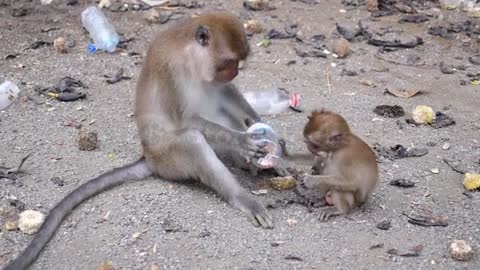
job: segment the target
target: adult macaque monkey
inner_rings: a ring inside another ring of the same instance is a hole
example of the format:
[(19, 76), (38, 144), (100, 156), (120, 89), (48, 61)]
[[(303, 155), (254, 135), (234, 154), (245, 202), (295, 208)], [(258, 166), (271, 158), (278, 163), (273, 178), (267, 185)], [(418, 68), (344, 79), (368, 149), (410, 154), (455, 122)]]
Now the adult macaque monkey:
[(249, 53), (249, 45), (241, 22), (232, 15), (224, 13), (215, 13), (187, 19), (170, 27), (156, 36), (149, 49), (137, 84), (135, 110), (136, 121), (143, 149), (143, 157), (136, 162), (106, 173), (85, 183), (69, 194), (50, 212), (41, 228), (25, 251), (15, 260), (7, 266), (6, 270), (25, 270), (36, 258), (52, 236), (65, 217), (80, 203), (104, 190), (131, 180), (141, 180), (149, 176), (154, 175), (170, 180), (197, 179), (216, 191), (232, 205), (246, 213), (255, 225), (265, 228), (273, 228), (273, 222), (265, 208), (240, 186), (233, 175), (218, 158), (217, 154), (228, 155), (238, 162), (248, 165), (250, 159), (265, 156), (264, 144), (255, 138), (260, 134), (245, 132), (248, 124), (259, 120), (258, 116), (231, 82), (237, 76), (239, 61), (246, 59)]
[(325, 221), (333, 216), (346, 214), (356, 207), (367, 201), (368, 197), (374, 189), (378, 181), (378, 170), (375, 155), (369, 146), (362, 140), (351, 132), (346, 120), (338, 114), (333, 112), (323, 110), (313, 112), (308, 118), (308, 122), (305, 127), (303, 133), (309, 153), (302, 153), (290, 154), (287, 150), (284, 140), (281, 144), (284, 155), (287, 160), (304, 162), (309, 161), (314, 163), (314, 168), (319, 171), (320, 175), (304, 175), (302, 181), (307, 189), (318, 189), (320, 196), (326, 196), (323, 206), (330, 205), (321, 211), (320, 220)]

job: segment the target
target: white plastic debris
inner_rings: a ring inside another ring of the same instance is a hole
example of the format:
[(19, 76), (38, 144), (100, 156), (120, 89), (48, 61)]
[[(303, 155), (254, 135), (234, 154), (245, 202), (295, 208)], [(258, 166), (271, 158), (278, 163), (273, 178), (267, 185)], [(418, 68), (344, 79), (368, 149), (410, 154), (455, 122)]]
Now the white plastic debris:
[(20, 214), (20, 216), (18, 224), (19, 229), (23, 232), (27, 234), (35, 234), (40, 228), (43, 223), (45, 218), (44, 214), (38, 211), (32, 210), (26, 210)]
[(18, 92), (19, 94), (20, 90), (16, 84), (8, 80), (6, 81), (0, 85), (0, 110), (2, 110), (6, 108), (18, 97)]

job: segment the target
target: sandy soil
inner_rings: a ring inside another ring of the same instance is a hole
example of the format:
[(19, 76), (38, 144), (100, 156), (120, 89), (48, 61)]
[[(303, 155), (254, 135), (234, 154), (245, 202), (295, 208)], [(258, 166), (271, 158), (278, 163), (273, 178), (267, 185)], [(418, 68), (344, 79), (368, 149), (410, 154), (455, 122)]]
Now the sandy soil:
[[(432, 10), (433, 4), (424, 9), (436, 16), (421, 24), (398, 24), (399, 14), (371, 20), (365, 6), (351, 7), (332, 0), (313, 5), (287, 0), (273, 1), (276, 10), (251, 12), (250, 17), (259, 20), (266, 29), (283, 30), (285, 26), (296, 24), (300, 36), (307, 41), (314, 35), (323, 34), (329, 39), (336, 33), (335, 24), (354, 26), (361, 19), (375, 27), (392, 27), (423, 38), (424, 44), (411, 49), (402, 49), (393, 53), (400, 61), (411, 55), (419, 56), (424, 63), (420, 66), (394, 64), (374, 57), (379, 48), (368, 44), (363, 37), (351, 42), (352, 53), (346, 59), (326, 58), (300, 58), (294, 49), (312, 50), (311, 46), (293, 39), (275, 40), (269, 48), (255, 46), (265, 34), (254, 35), (250, 40), (254, 53), (236, 81), (241, 90), (260, 90), (281, 87), (300, 93), (305, 113), (289, 112), (265, 118), (295, 149), (303, 149), (301, 133), (308, 111), (324, 107), (340, 112), (369, 144), (416, 146), (429, 149), (429, 153), (422, 157), (385, 161), (380, 164), (381, 180), (370, 201), (347, 218), (339, 216), (324, 224), (317, 221), (318, 209), (310, 214), (304, 206), (295, 204), (270, 210), (277, 226), (271, 231), (253, 227), (243, 214), (227, 205), (219, 196), (198, 184), (176, 184), (152, 178), (142, 182), (127, 184), (103, 193), (84, 203), (69, 215), (31, 269), (97, 269), (103, 261), (111, 261), (116, 269), (153, 269), (152, 264), (164, 269), (479, 269), (480, 227), (480, 193), (464, 194), (463, 177), (443, 162), (444, 158), (455, 160), (468, 172), (480, 171), (479, 85), (460, 85), (460, 80), (468, 80), (467, 73), (480, 73), (480, 66), (469, 64), (468, 57), (479, 52), (478, 34), (469, 38), (463, 33), (454, 33), (449, 39), (427, 34), (429, 26), (468, 20), (461, 11)], [(31, 153), (23, 168), (25, 173), (15, 181), (0, 178), (0, 267), (24, 249), (32, 237), (19, 231), (7, 231), (3, 224), (23, 206), (46, 213), (69, 192), (92, 177), (135, 160), (140, 156), (140, 146), (132, 116), (135, 82), (140, 70), (141, 57), (118, 53), (88, 55), (86, 47), (90, 40), (82, 30), (79, 14), (91, 1), (82, 1), (73, 7), (62, 4), (43, 6), (27, 1), (1, 1), (7, 4), (0, 7), (0, 82), (9, 79), (18, 84), (24, 96), (0, 113), (0, 166), (15, 167), (23, 157)], [(145, 11), (107, 12), (120, 33), (136, 39), (128, 43), (127, 52), (143, 52), (156, 31), (169, 25), (147, 24), (143, 16)], [(373, 113), (376, 105), (401, 105), (408, 114), (418, 105), (425, 104), (454, 118), (456, 125), (438, 129), (427, 126), (413, 126), (405, 123), (405, 118), (384, 118)], [(69, 103), (50, 99), (35, 92), (34, 86), (50, 87), (66, 76), (79, 79), (88, 86), (87, 99)], [(63, 124), (70, 119), (77, 119), (84, 127), (98, 132), (99, 146), (95, 151), (79, 151), (76, 141), (78, 130)], [(457, 262), (448, 256), (448, 247), (453, 239), (464, 239), (473, 246), (477, 255), (469, 262)], [(448, 227), (421, 227), (408, 223), (404, 212), (448, 217)], [(238, 14), (245, 14), (241, 1), (205, 1), (200, 9), (178, 9), (188, 15), (217, 8), (230, 10)], [(61, 55), (51, 46), (23, 50), (39, 39), (50, 43), (59, 36), (77, 45)], [(266, 186), (266, 175), (254, 178), (234, 169), (245, 186), (255, 190)], [(420, 89), (424, 94), (405, 99), (383, 94), (386, 89)], [(391, 248), (404, 252), (417, 245), (424, 245), (418, 257), (393, 256), (386, 253)], [(121, 67), (132, 79), (109, 85), (103, 75), (113, 75)], [(453, 74), (443, 74), (439, 68), (439, 61), (468, 67)], [(417, 186), (407, 189), (390, 186), (389, 181), (404, 178), (415, 182)], [(22, 5), (34, 8), (28, 16), (11, 17), (11, 9)], [(391, 230), (379, 230), (375, 224), (391, 218)], [(358, 71), (358, 76), (341, 76), (344, 68)], [(362, 79), (374, 82), (376, 87), (359, 84)], [(64, 186), (56, 185), (55, 176), (64, 181)], [(5, 60), (6, 55), (19, 53), (16, 58)], [(268, 201), (275, 192), (258, 199)], [(441, 149), (446, 142), (452, 146), (448, 150)], [(166, 227), (173, 227), (177, 232), (166, 232)], [(47, 32), (41, 30), (53, 27), (60, 29)], [(381, 248), (369, 248), (382, 243)], [(12, 204), (15, 199), (22, 203)]]

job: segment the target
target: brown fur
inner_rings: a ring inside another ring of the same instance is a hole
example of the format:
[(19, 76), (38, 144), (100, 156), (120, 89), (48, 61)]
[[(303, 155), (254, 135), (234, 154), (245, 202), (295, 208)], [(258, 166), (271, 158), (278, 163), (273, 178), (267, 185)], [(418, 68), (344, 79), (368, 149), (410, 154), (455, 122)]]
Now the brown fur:
[(243, 26), (237, 18), (228, 13), (215, 13), (187, 19), (161, 32), (153, 41), (148, 51), (137, 85), (135, 112), (137, 124), (147, 164), (151, 170), (161, 177), (173, 180), (180, 180), (190, 178), (198, 179), (221, 194), (228, 202), (245, 212), (257, 224), (269, 229), (274, 225), (264, 207), (242, 188), (217, 155), (226, 154), (246, 168), (250, 159), (265, 156), (265, 151), (261, 143), (254, 140), (254, 135), (246, 132), (246, 121), (251, 123), (259, 120), (258, 116), (230, 81), (238, 74), (238, 62), (246, 59), (250, 50)]
[[(305, 127), (303, 132), (307, 146), (311, 154), (310, 161), (313, 155), (315, 166), (320, 169), (320, 175), (305, 175), (303, 178), (303, 183), (306, 187), (319, 189), (321, 194), (325, 195), (328, 204), (333, 205), (322, 210), (320, 217), (321, 220), (326, 220), (331, 216), (349, 213), (352, 209), (362, 204), (367, 201), (368, 197), (374, 189), (378, 181), (378, 168), (374, 153), (368, 145), (361, 139), (351, 132), (346, 120), (338, 114), (330, 111), (323, 110), (319, 111), (314, 111), (308, 118), (308, 122)], [(287, 156), (293, 157), (294, 155), (288, 153), (283, 145), (284, 151)], [(307, 154), (297, 154), (297, 156), (307, 157)]]

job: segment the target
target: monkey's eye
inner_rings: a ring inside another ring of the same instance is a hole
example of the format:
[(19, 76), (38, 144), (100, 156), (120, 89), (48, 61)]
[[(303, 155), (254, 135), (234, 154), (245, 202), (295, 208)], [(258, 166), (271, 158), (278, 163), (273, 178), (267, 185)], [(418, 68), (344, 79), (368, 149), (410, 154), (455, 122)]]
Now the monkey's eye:
[(208, 45), (209, 37), (209, 33), (208, 29), (203, 26), (199, 26), (196, 31), (196, 39), (198, 43), (202, 46), (206, 46)]
[(342, 139), (342, 134), (336, 134), (332, 136), (328, 139), (332, 142), (336, 143), (341, 141)]

